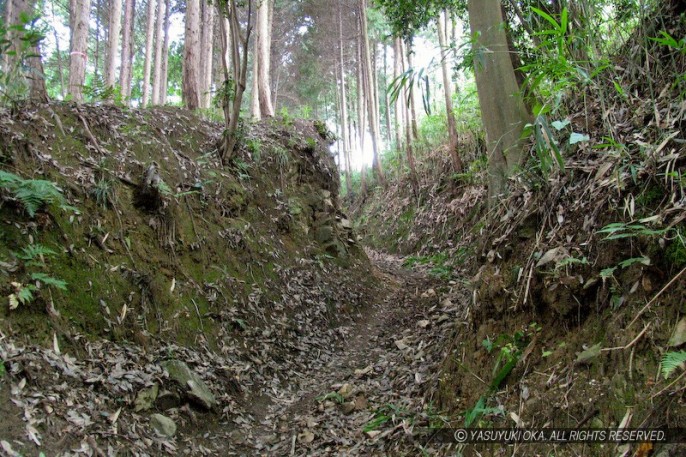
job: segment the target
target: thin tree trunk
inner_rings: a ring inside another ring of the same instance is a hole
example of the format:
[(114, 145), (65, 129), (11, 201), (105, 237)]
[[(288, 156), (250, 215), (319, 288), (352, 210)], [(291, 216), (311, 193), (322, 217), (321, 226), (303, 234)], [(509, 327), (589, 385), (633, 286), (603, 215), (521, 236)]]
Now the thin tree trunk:
[(210, 108), (212, 84), (213, 50), (214, 26), (214, 8), (208, 0), (203, 0), (202, 30), (201, 61), (201, 107), (205, 109)]
[(157, 3), (156, 26), (155, 39), (155, 52), (153, 78), (152, 97), (152, 104), (157, 105), (161, 104), (161, 86), (163, 78), (162, 73), (163, 33), (163, 24), (166, 13), (164, 0), (158, 0)]
[(258, 48), (257, 38), (259, 35), (259, 29), (257, 29), (253, 46), (253, 62), (252, 77), (251, 100), (251, 117), (255, 120), (260, 120), (261, 118), (258, 81), (259, 77), (259, 60), (257, 57), (258, 51), (257, 46)]
[(89, 28), (90, 4), (90, 0), (80, 0), (73, 3), (74, 9), (70, 13), (73, 17), (74, 28), (72, 34), (72, 39), (70, 55), (70, 66), (69, 93), (76, 102), (81, 103), (84, 101), (83, 92), (83, 88), (85, 81), (85, 76), (87, 57), (87, 44)]
[(99, 75), (100, 47), (100, 37), (101, 23), (100, 16), (101, 4), (101, 0), (96, 0), (95, 12), (96, 22), (95, 46), (94, 55), (94, 81), (98, 81)]
[(258, 46), (258, 61), (259, 59), (258, 72), (259, 76), (258, 81), (258, 85), (260, 105), (260, 112), (263, 117), (273, 117), (274, 110), (271, 98), (270, 68), (271, 46), (271, 30), (269, 16), (270, 18), (271, 0), (263, 0), (258, 10), (258, 26), (259, 32), (257, 36)]
[[(416, 169), (416, 162), (414, 156), (413, 143), (412, 124), (410, 114), (410, 102), (412, 95), (411, 85), (406, 85), (404, 89), (403, 105), (403, 111), (405, 139), (405, 146), (406, 158), (410, 174), (410, 180), (416, 195), (419, 187), (418, 175)], [(404, 48), (404, 44), (402, 40), (400, 40), (399, 47), (401, 56), (402, 72), (408, 70), (405, 59), (407, 55)]]
[(105, 81), (106, 87), (110, 88), (114, 87), (116, 80), (116, 59), (119, 49), (119, 38), (121, 27), (121, 20), (122, 0), (110, 0), (109, 26), (108, 47), (108, 58), (106, 68), (106, 76)]
[[(59, 83), (59, 90), (61, 98), (64, 99), (65, 97), (65, 87), (63, 66), (62, 57), (62, 53), (60, 47), (60, 42), (56, 27), (53, 27), (53, 37), (55, 41), (56, 55), (56, 59), (58, 75)], [(53, 23), (56, 23), (55, 8), (55, 0), (51, 1), (51, 14)], [(7, 8), (10, 8), (11, 4), (11, 1), (7, 1)]]
[(392, 142), (392, 134), (390, 108), (390, 104), (388, 90), (388, 72), (387, 68), (388, 66), (387, 62), (388, 46), (383, 42), (383, 60), (384, 64), (383, 79), (384, 88), (383, 92), (384, 96), (385, 113), (386, 133), (387, 142), (389, 147)]
[(444, 11), (437, 19), (437, 27), (439, 43), (441, 50), (441, 65), (445, 99), (445, 104), (448, 127), (449, 139), (449, 151), (454, 172), (460, 172), (462, 168), (462, 163), (458, 153), (458, 136), (452, 101), (452, 84), (450, 80), (448, 66), (448, 51), (445, 27), (443, 23), (443, 17), (448, 17)]
[(199, 31), (200, 23), (200, 0), (187, 0), (185, 34), (182, 90), (184, 103), (187, 109), (192, 110), (198, 109), (200, 105), (200, 48), (200, 35)]
[[(13, 25), (14, 16), (13, 15), (14, 0), (5, 0), (5, 7), (4, 16), (5, 24), (9, 25)], [(4, 72), (9, 74), (12, 61), (11, 54), (7, 53), (3, 53), (2, 58)], [(53, 1), (53, 18), (54, 16), (54, 0)], [(9, 32), (8, 35), (12, 35)]]
[[(358, 122), (357, 127), (359, 150), (364, 158), (366, 133), (366, 98), (363, 72), (362, 47), (362, 38), (359, 36), (357, 46), (357, 107)], [(358, 31), (360, 26), (358, 22)]]
[[(395, 148), (398, 153), (398, 161), (399, 169), (402, 169), (402, 156), (400, 152), (403, 148), (402, 141), (402, 126), (404, 125), (402, 119), (403, 111), (402, 107), (403, 97), (400, 92), (395, 98), (394, 107)], [(397, 37), (394, 40), (394, 61), (393, 78), (397, 85), (398, 79), (402, 72), (402, 56), (401, 39)]]
[(168, 87), (168, 68), (169, 46), (169, 34), (170, 24), (171, 4), (171, 0), (165, 0), (165, 14), (163, 27), (164, 31), (164, 40), (162, 50), (162, 65), (161, 72), (160, 95), (160, 104), (164, 105), (167, 103)]
[(130, 102), (132, 73), (133, 41), (133, 20), (135, 8), (135, 0), (125, 0), (123, 29), (122, 36), (121, 62), (120, 71), (120, 80), (122, 97), (127, 106)]
[(343, 30), (341, 4), (339, 0), (337, 5), (338, 27), (338, 61), (340, 81), (339, 87), (340, 91), (341, 115), (341, 123), (343, 154), (344, 158), (343, 163), (345, 169), (346, 183), (346, 189), (348, 194), (350, 194), (351, 174), (349, 155), (349, 151), (350, 147), (347, 135), (348, 126), (347, 125), (347, 104), (345, 78), (345, 66), (343, 54)]
[(230, 50), (232, 46), (231, 44), (230, 27), (229, 19), (225, 17), (220, 17), (219, 23), (220, 27), (221, 61), (225, 80), (229, 80), (231, 69), (231, 55)]
[(372, 74), (374, 70), (372, 66), (367, 24), (367, 0), (360, 0), (361, 39), (362, 43), (364, 78), (363, 84), (367, 90), (367, 99), (368, 119), (371, 131), (373, 154), (373, 167), (380, 183), (385, 186), (385, 179), (379, 157), (379, 147), (380, 137), (378, 129), (378, 117), (377, 102), (374, 93), (374, 80)]
[(226, 164), (233, 156), (237, 139), (236, 133), (242, 100), (246, 87), (249, 41), (252, 30), (251, 18), (252, 14), (252, 0), (248, 0), (247, 23), (245, 27), (245, 33), (241, 33), (241, 28), (236, 4), (236, 0), (229, 0), (228, 4), (219, 2), (219, 6), (222, 16), (229, 19), (230, 40), (224, 40), (227, 45), (231, 45), (231, 53), (232, 75), (226, 75), (226, 83), (233, 81), (233, 92), (224, 91), (222, 99), (222, 105), (224, 113), (226, 126), (219, 152), (219, 157), (222, 164)]
[[(418, 129), (416, 109), (416, 96), (414, 88), (414, 84), (411, 84), (409, 89), (410, 93), (409, 98), (410, 120), (412, 131), (413, 139), (418, 139)], [(406, 52), (407, 54), (407, 63), (408, 69), (413, 69), (412, 56), (413, 52), (412, 45), (412, 38), (408, 39), (406, 46), (407, 46)]]
[(142, 92), (142, 107), (146, 107), (149, 101), (151, 90), (150, 82), (152, 65), (153, 65), (153, 46), (155, 17), (155, 6), (156, 0), (148, 0), (147, 7), (146, 30), (145, 55)]

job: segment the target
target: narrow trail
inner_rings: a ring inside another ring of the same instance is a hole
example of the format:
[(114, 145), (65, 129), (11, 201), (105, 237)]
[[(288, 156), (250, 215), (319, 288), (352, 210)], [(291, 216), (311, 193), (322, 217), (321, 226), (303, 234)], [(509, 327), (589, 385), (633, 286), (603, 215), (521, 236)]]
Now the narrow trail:
[(445, 294), (450, 291), (445, 284), (425, 273), (404, 268), (401, 259), (383, 254), (369, 253), (381, 281), (383, 293), (378, 301), (360, 312), (355, 321), (339, 329), (345, 336), (343, 343), (326, 351), (319, 351), (303, 354), (312, 368), (309, 372), (284, 374), (291, 380), (285, 389), (275, 389), (268, 395), (272, 400), (265, 405), (256, 404), (252, 410), (261, 425), (247, 435), (234, 433), (229, 446), (232, 455), (308, 455), (416, 455), (418, 451), (408, 427), (424, 415), (432, 399), (423, 397), (426, 391), (436, 391), (438, 367), (445, 355), (439, 352), (445, 345), (435, 344), (453, 330), (458, 308)]

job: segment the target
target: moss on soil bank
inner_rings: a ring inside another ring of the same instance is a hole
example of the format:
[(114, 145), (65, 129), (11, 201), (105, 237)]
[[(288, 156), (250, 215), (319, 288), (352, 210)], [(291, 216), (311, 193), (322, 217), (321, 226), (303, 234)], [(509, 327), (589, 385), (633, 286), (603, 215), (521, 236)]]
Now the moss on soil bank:
[[(221, 128), (180, 109), (125, 110), (111, 106), (82, 106), (67, 104), (26, 105), (16, 112), (0, 112), (0, 145), (3, 151), (1, 167), (24, 178), (46, 179), (57, 183), (77, 212), (46, 207), (31, 219), (9, 193), (4, 193), (0, 213), (0, 296), (7, 297), (16, 288), (10, 283), (31, 284), (30, 273), (40, 272), (67, 282), (66, 292), (43, 285), (33, 301), (11, 312), (4, 304), (0, 307), (1, 329), (50, 345), (54, 330), (66, 345), (78, 334), (134, 341), (144, 345), (159, 340), (191, 345), (207, 341), (212, 346), (230, 330), (236, 320), (251, 326), (289, 314), (286, 310), (275, 309), (267, 304), (280, 298), (291, 274), (320, 265), (355, 276), (363, 284), (372, 282), (367, 258), (356, 244), (338, 202), (338, 175), (325, 141), (311, 122), (272, 120), (244, 127), (237, 157), (228, 169), (218, 167), (215, 148)], [(30, 245), (43, 245), (56, 253), (32, 265), (15, 254)], [(141, 191), (146, 173), (153, 175), (158, 192), (152, 196)], [(249, 305), (259, 295), (262, 308), (257, 315)], [(52, 302), (59, 315), (47, 318), (46, 310)], [(335, 281), (336, 271), (327, 280)]]

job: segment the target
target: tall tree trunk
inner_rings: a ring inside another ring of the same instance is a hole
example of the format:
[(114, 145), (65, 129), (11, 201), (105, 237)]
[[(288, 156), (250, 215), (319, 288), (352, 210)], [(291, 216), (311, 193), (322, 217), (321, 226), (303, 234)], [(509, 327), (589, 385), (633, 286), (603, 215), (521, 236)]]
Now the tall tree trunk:
[[(415, 139), (412, 132), (412, 120), (410, 114), (410, 101), (412, 97), (412, 84), (404, 86), (403, 103), (403, 117), (405, 121), (404, 125), (405, 139), (405, 146), (406, 158), (410, 174), (410, 178), (415, 194), (418, 193), (419, 186), (418, 175), (416, 169), (416, 163), (414, 155), (413, 143)], [(402, 68), (401, 67), (402, 72), (409, 70), (406, 59), (407, 55), (404, 43), (401, 39), (400, 41), (401, 60)]]
[(101, 0), (96, 0), (95, 10), (96, 26), (95, 42), (94, 59), (94, 81), (98, 81), (100, 73), (99, 69), (100, 59), (100, 42), (101, 22), (100, 18), (101, 4)]
[(200, 54), (199, 56), (200, 36), (199, 30), (200, 24), (200, 0), (187, 0), (185, 34), (182, 90), (183, 98), (186, 108), (190, 110), (195, 110), (199, 108), (200, 104)]
[(90, 0), (80, 0), (72, 3), (74, 8), (70, 13), (74, 27), (72, 31), (72, 39), (70, 55), (70, 64), (69, 93), (76, 102), (81, 103), (84, 101), (83, 94), (83, 88), (85, 81), (85, 76), (87, 57), (87, 44), (89, 28), (90, 4)]
[[(7, 53), (5, 72), (12, 73), (17, 69), (18, 77), (25, 78), (29, 89), (29, 98), (43, 102), (48, 102), (48, 97), (44, 77), (43, 64), (42, 64), (39, 41), (26, 44), (25, 39), (25, 33), (11, 29), (7, 35), (11, 42), (10, 49), (13, 53)], [(6, 11), (10, 25), (23, 25), (23, 19), (28, 18), (32, 19), (36, 17), (35, 5), (34, 0), (7, 0)]]
[(145, 53), (142, 92), (142, 107), (146, 107), (148, 104), (151, 92), (150, 80), (153, 61), (153, 43), (155, 19), (155, 6), (156, 0), (148, 0), (147, 7), (146, 30)]
[[(394, 118), (395, 144), (396, 151), (398, 152), (398, 159), (399, 170), (402, 166), (402, 156), (400, 152), (402, 149), (402, 126), (404, 125), (402, 120), (403, 110), (402, 106), (403, 98), (402, 94), (398, 93), (395, 99), (394, 106)], [(395, 36), (394, 41), (394, 59), (393, 78), (397, 85), (398, 79), (402, 72), (402, 56), (401, 39)]]
[(121, 20), (122, 0), (110, 0), (108, 47), (105, 84), (109, 88), (115, 87), (116, 79), (116, 59), (119, 49), (119, 38), (121, 26)]
[[(362, 52), (362, 38), (358, 33), (357, 52), (357, 107), (357, 117), (358, 149), (363, 158), (365, 151), (366, 129), (366, 95), (365, 91), (363, 63)], [(361, 27), (358, 21), (358, 29)]]
[(135, 7), (135, 0), (125, 0), (123, 29), (122, 36), (121, 62), (120, 71), (120, 81), (122, 97), (127, 105), (130, 103), (132, 72), (133, 42), (133, 22)]
[(452, 101), (452, 84), (450, 80), (448, 66), (448, 49), (446, 35), (446, 29), (443, 22), (444, 18), (447, 18), (447, 14), (444, 11), (437, 19), (439, 45), (441, 49), (441, 65), (445, 99), (445, 103), (448, 127), (449, 139), (449, 151), (451, 158), (454, 172), (460, 172), (462, 169), (462, 163), (458, 151), (458, 136)]
[(164, 30), (164, 40), (162, 48), (162, 64), (161, 71), (160, 94), (160, 104), (164, 105), (167, 103), (168, 87), (168, 68), (169, 46), (169, 32), (170, 26), (171, 4), (171, 0), (165, 0), (165, 12), (163, 28)]
[(225, 86), (230, 84), (232, 90), (223, 90), (222, 95), (222, 105), (224, 113), (226, 127), (219, 150), (219, 157), (222, 164), (226, 164), (233, 156), (237, 140), (236, 133), (242, 100), (246, 87), (249, 41), (253, 26), (251, 22), (253, 1), (247, 0), (247, 23), (243, 34), (241, 30), (241, 26), (238, 15), (236, 0), (230, 0), (226, 3), (218, 2), (222, 17), (228, 18), (229, 22), (230, 40), (222, 40), (223, 44), (230, 45), (232, 74), (225, 74)]
[(163, 34), (163, 24), (166, 13), (164, 0), (157, 0), (156, 28), (155, 37), (155, 52), (153, 78), (152, 97), (152, 104), (157, 105), (161, 104), (161, 86), (163, 78), (162, 73)]
[(387, 62), (388, 46), (383, 42), (383, 66), (384, 64), (383, 76), (384, 92), (383, 90), (384, 98), (385, 113), (386, 135), (387, 141), (389, 148), (392, 141), (391, 115), (390, 112), (391, 111), (388, 90), (388, 77)]
[(259, 59), (257, 58), (258, 48), (257, 36), (259, 35), (259, 30), (256, 30), (255, 39), (253, 45), (253, 62), (252, 77), (251, 100), (251, 117), (255, 120), (260, 120), (261, 116), (258, 81), (259, 77)]
[(210, 108), (211, 96), (213, 53), (214, 23), (214, 6), (207, 0), (203, 0), (202, 22), (201, 69), (201, 107), (205, 109)]
[[(13, 6), (14, 0), (5, 0), (4, 21), (6, 25), (13, 25), (14, 16), (13, 15)], [(9, 73), (12, 61), (11, 54), (7, 53), (3, 53), (2, 58), (3, 65), (3, 69), (5, 73)], [(53, 4), (53, 18), (54, 16), (54, 2)], [(8, 35), (12, 35), (9, 32)]]
[[(414, 88), (414, 84), (411, 84), (409, 88), (409, 102), (410, 122), (412, 130), (412, 135), (413, 139), (418, 139), (418, 127), (416, 109), (416, 94)], [(413, 54), (413, 42), (412, 38), (408, 38), (406, 45), (406, 52), (408, 70), (413, 68), (412, 56)]]
[(270, 49), (271, 41), (271, 32), (269, 19), (271, 4), (271, 0), (261, 0), (257, 10), (256, 41), (257, 77), (257, 84), (260, 113), (261, 117), (271, 117), (275, 114), (271, 98), (270, 75), (270, 59), (271, 53)]
[(477, 37), (474, 47), (475, 76), (482, 117), (485, 129), (489, 160), (489, 198), (494, 198), (506, 192), (507, 178), (515, 168), (523, 163), (525, 157), (522, 146), (521, 133), (531, 117), (521, 95), (509, 53), (506, 31), (502, 26), (504, 19), (502, 15), (499, 0), (468, 0), (468, 10), (472, 35)]
[(385, 186), (385, 179), (381, 165), (379, 155), (379, 145), (380, 139), (379, 130), (377, 103), (375, 99), (374, 90), (374, 80), (372, 74), (374, 70), (372, 66), (367, 23), (367, 0), (359, 0), (360, 10), (361, 34), (363, 61), (364, 77), (363, 83), (367, 91), (367, 105), (369, 122), (371, 133), (373, 152), (373, 167), (380, 183)]
[(230, 50), (232, 46), (231, 42), (229, 18), (220, 16), (219, 20), (220, 28), (221, 61), (225, 79), (228, 79), (231, 73), (232, 66), (231, 63), (231, 54)]
[[(65, 93), (64, 71), (63, 70), (62, 54), (60, 46), (60, 42), (56, 27), (53, 27), (53, 37), (55, 41), (56, 60), (57, 66), (59, 85), (59, 90), (61, 98), (64, 99), (66, 94)], [(51, 1), (51, 14), (53, 23), (56, 23), (55, 8), (55, 0)], [(8, 0), (6, 4), (8, 9), (12, 2)]]
[(346, 73), (343, 52), (343, 28), (342, 19), (341, 2), (337, 2), (338, 36), (338, 62), (340, 82), (339, 87), (339, 94), (341, 106), (341, 125), (343, 153), (343, 160), (341, 168), (345, 168), (346, 186), (346, 191), (350, 195), (351, 173), (349, 156), (350, 152), (350, 147), (347, 134), (348, 128), (347, 96), (345, 80)]

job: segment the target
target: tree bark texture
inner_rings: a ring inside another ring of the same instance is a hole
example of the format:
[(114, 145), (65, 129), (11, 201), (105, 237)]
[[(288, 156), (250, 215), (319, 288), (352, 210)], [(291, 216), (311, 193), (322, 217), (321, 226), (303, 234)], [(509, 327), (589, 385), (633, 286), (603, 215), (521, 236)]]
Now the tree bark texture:
[(76, 102), (81, 103), (84, 101), (83, 92), (83, 88), (85, 81), (85, 76), (87, 57), (87, 44), (89, 28), (90, 6), (90, 0), (77, 0), (72, 3), (74, 9), (70, 13), (74, 27), (72, 31), (72, 40), (70, 54), (70, 62), (69, 93)]
[(105, 83), (107, 87), (114, 87), (116, 80), (116, 60), (119, 50), (119, 38), (121, 26), (122, 0), (110, 0), (109, 22), (108, 31), (108, 47), (106, 71)]
[(154, 65), (152, 89), (152, 104), (157, 105), (161, 104), (162, 78), (162, 57), (164, 40), (163, 35), (164, 31), (163, 29), (164, 19), (166, 15), (166, 6), (164, 0), (157, 0), (156, 29), (154, 42), (155, 42)]
[(133, 22), (135, 7), (135, 0), (125, 0), (124, 17), (122, 36), (121, 63), (120, 70), (120, 81), (122, 97), (127, 105), (128, 104), (131, 93), (132, 67), (133, 51)]
[(171, 15), (171, 0), (165, 0), (165, 11), (163, 28), (164, 30), (164, 39), (162, 47), (162, 65), (161, 70), (160, 93), (160, 104), (163, 105), (167, 103), (168, 69), (169, 45), (170, 13)]
[(150, 81), (152, 65), (153, 65), (153, 49), (155, 17), (155, 8), (156, 0), (148, 0), (147, 7), (145, 53), (142, 93), (142, 106), (146, 107), (150, 99), (151, 89)]
[(530, 115), (522, 98), (510, 57), (506, 32), (502, 25), (503, 21), (499, 0), (469, 0), (468, 9), (472, 35), (476, 36), (474, 55), (475, 72), (478, 96), (486, 135), (486, 140), (489, 159), (489, 197), (494, 198), (506, 192), (507, 178), (515, 169), (523, 163), (525, 157), (521, 137), (523, 129), (530, 120)]
[(367, 96), (367, 111), (372, 141), (373, 153), (373, 167), (380, 184), (385, 185), (385, 178), (381, 166), (379, 156), (379, 143), (380, 141), (378, 115), (378, 99), (375, 95), (374, 79), (372, 74), (373, 70), (368, 34), (367, 17), (367, 0), (360, 0), (360, 12), (363, 67), (363, 83), (365, 87)]
[(437, 25), (439, 44), (441, 51), (441, 66), (444, 89), (445, 103), (449, 137), (449, 151), (454, 172), (460, 172), (462, 169), (462, 164), (458, 150), (458, 136), (452, 101), (452, 83), (450, 79), (448, 67), (448, 47), (446, 33), (446, 29), (443, 23), (443, 17), (448, 17), (444, 11), (441, 16), (437, 20)]
[(201, 40), (201, 108), (206, 109), (210, 107), (211, 100), (213, 59), (212, 61), (213, 51), (214, 25), (214, 6), (207, 0), (203, 0), (202, 5)]
[[(8, 37), (11, 41), (10, 51), (14, 51), (14, 55), (7, 54), (7, 59), (5, 63), (5, 71), (12, 72), (17, 68), (18, 78), (24, 78), (28, 86), (30, 99), (48, 102), (48, 97), (45, 82), (39, 42), (27, 43), (23, 40), (24, 34), (18, 31), (8, 31)], [(22, 25), (22, 16), (35, 17), (35, 5), (34, 0), (8, 0), (6, 7), (7, 17), (10, 25)]]
[(260, 0), (259, 6), (257, 10), (256, 37), (256, 55), (254, 56), (257, 60), (257, 85), (260, 115), (263, 117), (271, 117), (275, 114), (272, 102), (270, 82), (271, 31), (269, 18), (270, 14), (270, 0)]
[(187, 109), (192, 110), (197, 110), (200, 106), (200, 31), (200, 0), (188, 0), (187, 3), (185, 31), (185, 38), (183, 68), (182, 92), (184, 103)]

